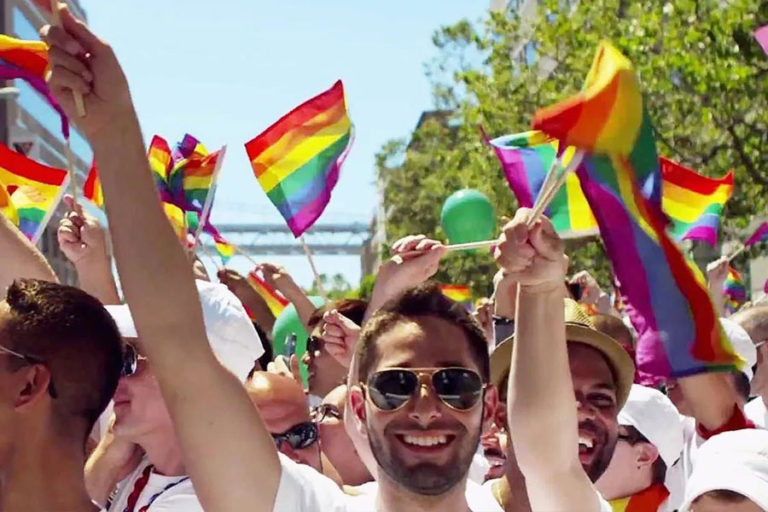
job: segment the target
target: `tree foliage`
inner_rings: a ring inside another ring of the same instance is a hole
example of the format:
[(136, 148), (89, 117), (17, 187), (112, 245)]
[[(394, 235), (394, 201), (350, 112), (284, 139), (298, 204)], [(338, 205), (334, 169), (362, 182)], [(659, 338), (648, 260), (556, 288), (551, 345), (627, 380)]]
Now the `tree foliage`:
[[(439, 222), (443, 200), (454, 191), (467, 186), (487, 193), (499, 215), (512, 213), (517, 205), (492, 151), (483, 144), (477, 128), (481, 124), (491, 137), (528, 130), (534, 112), (578, 91), (582, 85), (600, 39), (610, 40), (633, 61), (641, 78), (649, 110), (654, 121), (659, 153), (707, 175), (719, 176), (733, 168), (738, 186), (724, 213), (722, 240), (745, 228), (752, 216), (765, 211), (768, 182), (768, 109), (768, 60), (752, 36), (754, 29), (768, 22), (768, 0), (675, 0), (664, 3), (657, 0), (595, 0), (576, 2), (542, 0), (530, 19), (515, 11), (489, 13), (479, 24), (465, 20), (438, 30), (432, 39), (440, 54), (427, 70), (434, 87), (435, 106), (443, 113), (423, 122), (412, 135), (409, 143), (399, 139), (385, 144), (377, 158), (377, 168), (384, 184), (388, 242), (408, 234), (421, 233), (443, 238)], [(437, 278), (445, 282), (468, 284), (479, 294), (488, 293), (495, 268), (488, 253), (454, 255), (447, 258)], [(592, 268), (604, 284), (608, 279), (608, 266), (598, 239), (574, 241), (568, 249), (575, 269)]]

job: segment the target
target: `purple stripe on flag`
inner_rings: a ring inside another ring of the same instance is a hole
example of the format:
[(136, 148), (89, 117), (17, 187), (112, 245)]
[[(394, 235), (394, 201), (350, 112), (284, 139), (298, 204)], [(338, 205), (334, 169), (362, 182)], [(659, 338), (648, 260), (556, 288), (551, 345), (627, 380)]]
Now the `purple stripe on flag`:
[(756, 39), (762, 48), (764, 52), (768, 55), (768, 25), (767, 25), (760, 28), (755, 31), (754, 35)]
[(51, 94), (49, 89), (44, 81), (37, 76), (22, 69), (12, 65), (1, 59), (0, 60), (0, 80), (22, 79), (29, 83), (29, 85), (42, 95), (61, 117), (61, 130), (64, 137), (68, 140), (70, 135), (68, 118), (59, 104)]
[(710, 226), (696, 226), (687, 231), (681, 240), (696, 240), (705, 242), (711, 245), (716, 245), (718, 236), (717, 229)]
[(749, 238), (744, 243), (745, 246), (748, 247), (762, 241), (768, 240), (768, 222), (763, 222)]

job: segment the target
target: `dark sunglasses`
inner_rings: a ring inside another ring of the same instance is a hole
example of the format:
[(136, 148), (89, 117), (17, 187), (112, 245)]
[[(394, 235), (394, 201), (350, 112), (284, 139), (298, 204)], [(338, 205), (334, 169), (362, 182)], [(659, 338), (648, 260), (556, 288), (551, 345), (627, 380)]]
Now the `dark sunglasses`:
[(343, 420), (343, 413), (336, 405), (332, 404), (322, 404), (312, 409), (312, 414), (313, 420), (317, 423), (323, 422), (327, 418), (331, 418), (339, 420)]
[(139, 354), (134, 346), (129, 344), (126, 344), (124, 349), (122, 366), (121, 371), (121, 377), (128, 377), (134, 375), (138, 370), (139, 362), (148, 360), (146, 357)]
[(405, 369), (393, 368), (374, 373), (369, 378), (366, 386), (372, 404), (382, 411), (394, 411), (404, 406), (416, 393), (419, 388), (421, 376), (426, 375), (431, 377), (431, 383), (434, 390), (442, 402), (447, 406), (455, 410), (464, 411), (471, 409), (479, 403), (481, 399), (486, 386), (477, 372), (463, 368), (447, 368)]
[(318, 430), (316, 424), (312, 422), (306, 422), (295, 425), (285, 432), (280, 434), (272, 434), (272, 437), (278, 449), (283, 442), (287, 442), (293, 450), (307, 448), (315, 443), (318, 438)]
[(322, 339), (318, 337), (314, 336), (310, 336), (307, 341), (307, 345), (306, 349), (310, 357), (314, 357), (315, 352), (322, 350), (324, 344)]
[[(50, 373), (50, 368), (45, 361), (39, 358), (19, 353), (4, 346), (0, 345), (0, 352), (18, 358), (28, 365), (40, 364), (47, 367)], [(48, 387), (48, 393), (53, 398), (57, 398), (58, 396), (53, 383), (53, 375), (51, 375)]]

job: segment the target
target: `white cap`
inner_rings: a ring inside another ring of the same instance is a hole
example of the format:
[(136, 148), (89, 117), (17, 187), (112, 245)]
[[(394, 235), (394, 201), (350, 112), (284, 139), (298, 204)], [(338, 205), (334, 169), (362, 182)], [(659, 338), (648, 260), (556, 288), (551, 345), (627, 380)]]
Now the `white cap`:
[(749, 335), (744, 328), (732, 320), (724, 318), (720, 318), (721, 325), (726, 335), (732, 344), (734, 349), (746, 362), (744, 366), (740, 368), (740, 371), (745, 374), (751, 383), (753, 376), (752, 368), (757, 362), (757, 351)]
[(633, 383), (626, 403), (617, 416), (619, 425), (632, 426), (658, 449), (659, 455), (669, 469), (680, 457), (684, 446), (683, 427), (679, 412), (666, 395), (654, 389)]
[[(243, 381), (253, 367), (254, 361), (263, 355), (264, 349), (261, 341), (250, 319), (240, 301), (223, 285), (200, 280), (196, 280), (208, 339), (212, 350), (222, 365)], [(122, 336), (128, 338), (137, 338), (137, 333), (128, 304), (118, 306), (105, 306), (115, 321)]]
[(681, 512), (687, 512), (695, 499), (708, 492), (716, 490), (726, 490), (738, 493), (748, 498), (763, 509), (768, 511), (768, 431), (755, 429), (743, 429), (716, 435), (701, 445), (694, 461), (693, 470), (686, 484), (686, 493)]

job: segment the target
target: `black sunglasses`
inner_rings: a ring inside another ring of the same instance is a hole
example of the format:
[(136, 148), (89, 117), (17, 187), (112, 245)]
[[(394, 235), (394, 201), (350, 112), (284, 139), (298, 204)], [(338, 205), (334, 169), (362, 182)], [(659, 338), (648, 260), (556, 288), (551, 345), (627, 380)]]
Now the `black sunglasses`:
[(455, 410), (464, 411), (471, 409), (479, 403), (481, 399), (486, 386), (477, 372), (464, 368), (443, 368), (411, 369), (391, 368), (371, 374), (365, 387), (369, 390), (368, 394), (373, 405), (383, 411), (394, 411), (404, 406), (416, 393), (419, 388), (421, 375), (430, 375), (432, 386), (441, 401), (447, 406)]
[(310, 336), (307, 341), (306, 350), (310, 357), (314, 357), (315, 352), (321, 350), (324, 344), (322, 339), (315, 336)]
[(121, 371), (121, 377), (128, 377), (134, 375), (138, 370), (139, 361), (147, 361), (146, 357), (139, 354), (134, 346), (129, 344), (126, 344), (124, 349), (122, 366)]
[(280, 434), (272, 434), (272, 437), (278, 449), (283, 442), (287, 442), (293, 450), (307, 448), (315, 443), (318, 438), (318, 430), (316, 424), (312, 422), (306, 422), (295, 425), (285, 432)]

